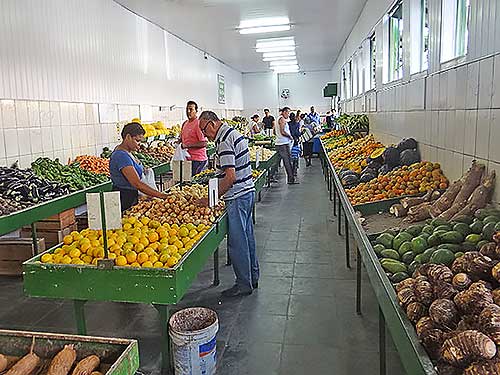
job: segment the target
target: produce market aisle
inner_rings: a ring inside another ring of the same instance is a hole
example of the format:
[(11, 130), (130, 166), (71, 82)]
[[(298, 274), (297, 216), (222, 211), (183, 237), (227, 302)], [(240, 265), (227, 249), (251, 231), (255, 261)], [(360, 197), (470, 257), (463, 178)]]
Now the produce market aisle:
[[(359, 374), (370, 375), (378, 374), (378, 306), (368, 280), (363, 281), (363, 317), (357, 316), (354, 311), (355, 273), (354, 258), (352, 271), (345, 268), (344, 239), (337, 235), (337, 223), (332, 221), (332, 208), (318, 159), (311, 168), (300, 167), (299, 172), (300, 185), (285, 185), (283, 175), (280, 183), (263, 192), (263, 198), (257, 208), (256, 236), (262, 274), (258, 289), (251, 296), (227, 301), (220, 301), (220, 291), (232, 285), (233, 275), (231, 267), (225, 267), (225, 245), (221, 246), (221, 285), (216, 288), (211, 286), (212, 276), (211, 261), (199, 276), (179, 307), (192, 306), (206, 306), (217, 310), (221, 327), (218, 336), (218, 374), (231, 375)], [(141, 372), (145, 374), (158, 374), (160, 365), (160, 328), (157, 312), (152, 306), (120, 303), (88, 303), (86, 307), (88, 332), (92, 335), (138, 338), (141, 358)], [(23, 296), (21, 279), (0, 278), (0, 328), (21, 329), (68, 333), (76, 333), (72, 304), (67, 302), (27, 298)], [(389, 341), (388, 346), (388, 374), (404, 374), (397, 354)]]

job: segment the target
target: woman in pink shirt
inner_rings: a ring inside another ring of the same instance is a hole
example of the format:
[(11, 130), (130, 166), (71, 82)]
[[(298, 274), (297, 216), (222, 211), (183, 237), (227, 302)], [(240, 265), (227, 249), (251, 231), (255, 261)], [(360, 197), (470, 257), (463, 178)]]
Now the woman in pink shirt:
[(207, 165), (207, 151), (206, 153), (207, 140), (199, 128), (199, 122), (197, 115), (198, 106), (196, 102), (192, 101), (188, 101), (186, 107), (186, 114), (189, 119), (185, 121), (182, 126), (181, 136), (182, 148), (185, 149), (189, 152), (190, 156), (189, 160), (192, 160), (192, 174), (193, 176), (199, 173), (205, 169)]

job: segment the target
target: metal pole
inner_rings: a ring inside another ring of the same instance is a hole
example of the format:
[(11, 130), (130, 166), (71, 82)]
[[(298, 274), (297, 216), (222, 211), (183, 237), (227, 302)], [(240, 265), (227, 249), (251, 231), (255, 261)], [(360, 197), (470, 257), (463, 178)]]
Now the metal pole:
[(161, 343), (162, 365), (162, 374), (173, 374), (173, 370), (171, 366), (170, 347), (170, 339), (168, 329), (169, 318), (170, 318), (168, 305), (158, 305), (154, 304), (153, 306), (157, 309), (160, 315), (161, 335)]
[(359, 316), (361, 313), (361, 263), (362, 261), (360, 252), (358, 246), (356, 249), (357, 254), (356, 263), (357, 261), (356, 268), (356, 312)]
[(108, 259), (108, 255), (107, 236), (107, 231), (105, 213), (104, 194), (101, 190), (100, 195), (100, 201), (101, 217), (101, 221), (103, 236), (104, 257), (104, 259)]
[(39, 251), (38, 247), (38, 243), (36, 226), (36, 222), (33, 222), (31, 225), (32, 236), (33, 244), (34, 255), (37, 255)]
[(349, 229), (349, 225), (347, 220), (347, 216), (345, 213), (344, 217), (345, 227), (345, 241), (346, 261), (346, 265), (349, 270), (351, 268), (350, 263), (350, 248)]
[(85, 317), (84, 306), (86, 302), (85, 300), (74, 300), (74, 309), (77, 328), (77, 331), (79, 335), (85, 335), (87, 334), (86, 323)]
[(252, 219), (254, 226), (256, 223), (256, 211), (255, 202), (252, 208)]
[(333, 196), (333, 202), (334, 208), (333, 210), (334, 216), (337, 216), (337, 211), (336, 213), (337, 205), (337, 188), (334, 182), (333, 187), (334, 187)]
[(342, 209), (342, 205), (340, 201), (340, 197), (339, 196), (338, 213), (338, 235), (341, 236), (342, 234), (341, 229), (342, 215), (341, 217)]
[(219, 247), (217, 247), (214, 253), (214, 259), (213, 257), (214, 267), (214, 277), (213, 284), (214, 286), (218, 286), (220, 284), (219, 273)]
[(379, 305), (379, 365), (380, 375), (386, 375), (386, 335), (385, 318), (382, 311)]

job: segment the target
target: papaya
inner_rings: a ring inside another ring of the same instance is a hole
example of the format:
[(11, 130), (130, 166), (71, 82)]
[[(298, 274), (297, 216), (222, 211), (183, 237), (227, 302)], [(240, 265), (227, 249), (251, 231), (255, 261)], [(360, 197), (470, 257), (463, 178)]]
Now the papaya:
[(421, 233), (426, 233), (430, 235), (432, 235), (434, 231), (434, 227), (431, 225), (425, 225), (424, 228), (423, 228)]
[(410, 234), (404, 231), (403, 231), (394, 237), (393, 244), (393, 248), (399, 251), (400, 246), (405, 242), (410, 241), (412, 240), (413, 236)]
[(441, 264), (449, 266), (456, 258), (455, 259), (455, 254), (449, 250), (445, 249), (437, 249), (432, 255), (429, 262), (435, 264)]
[(462, 215), (460, 216), (455, 218), (454, 221), (456, 222), (463, 223), (469, 225), (473, 223), (473, 218), (470, 216)]
[(464, 238), (464, 237), (461, 232), (455, 231), (449, 231), (441, 236), (441, 239), (443, 243), (452, 243), (459, 244), (463, 242)]
[(474, 221), (470, 226), (471, 232), (477, 234), (483, 233), (482, 232), (484, 225), (482, 221), (478, 220), (476, 221)]
[(427, 241), (430, 246), (438, 246), (442, 241), (441, 236), (438, 234), (432, 234), (428, 239)]
[(498, 216), (493, 215), (489, 215), (482, 220), (484, 224), (491, 223), (496, 223), (500, 222), (500, 217)]
[(381, 256), (384, 258), (391, 258), (397, 260), (401, 259), (399, 254), (396, 250), (390, 249), (386, 249), (381, 252)]
[(467, 240), (460, 245), (461, 247), (462, 252), (476, 251), (476, 244), (471, 242), (467, 242)]
[(446, 224), (447, 225), (440, 225), (434, 229), (436, 230), (434, 231), (445, 231), (447, 232), (452, 230), (452, 227), (450, 225)]
[(394, 283), (396, 284), (410, 277), (406, 272), (398, 272), (394, 274), (393, 274), (390, 279), (392, 283)]
[(469, 234), (465, 239), (465, 241), (471, 243), (475, 245), (480, 241), (482, 240), (482, 236), (479, 234)]
[(462, 252), (458, 252), (456, 253), (455, 254), (455, 259), (457, 259), (464, 255), (464, 253)]
[(496, 232), (495, 227), (497, 223), (498, 222), (487, 222), (484, 226), (482, 232), (482, 237), (487, 240), (492, 240), (495, 233)]
[(496, 216), (500, 217), (500, 210), (493, 208), (482, 208), (484, 209), (479, 209), (475, 212), (474, 216), (480, 220), (482, 220), (489, 216)]
[(414, 261), (415, 255), (412, 251), (409, 251), (405, 253), (401, 256), (401, 262), (402, 260), (405, 264), (409, 264)]
[(405, 264), (397, 260), (390, 258), (382, 258), (380, 262), (385, 271), (389, 272), (393, 274), (400, 272), (407, 272), (408, 268)]
[(427, 263), (425, 260), (425, 256), (422, 254), (424, 253), (420, 254), (419, 254), (415, 256), (414, 261), (415, 262), (416, 262), (420, 265)]
[(438, 247), (438, 249), (446, 249), (451, 251), (454, 253), (459, 252), (462, 250), (462, 246), (463, 245), (457, 244), (443, 243), (445, 244), (440, 244)]
[(441, 225), (448, 225), (448, 221), (447, 221), (444, 219), (437, 217), (431, 221), (431, 225), (435, 228)]
[(427, 249), (420, 255), (422, 255), (421, 259), (423, 263), (427, 263), (429, 262), (432, 255), (436, 250), (437, 252), (437, 248), (433, 247)]
[(412, 276), (415, 271), (421, 264), (414, 260), (408, 267), (408, 274)]
[(375, 244), (373, 247), (375, 253), (379, 256), (381, 256), (381, 252), (386, 249), (385, 248), (384, 245), (380, 244)]
[(405, 229), (405, 232), (409, 233), (412, 237), (416, 237), (416, 236), (420, 235), (424, 227), (424, 225), (414, 224), (416, 225), (412, 225)]
[(470, 228), (470, 226), (465, 223), (459, 222), (453, 226), (453, 230), (459, 232), (465, 237), (472, 232)]
[(419, 236), (412, 239), (411, 244), (412, 250), (416, 255), (419, 254), (423, 253), (428, 246), (427, 241), (423, 238)]
[(476, 250), (479, 251), (483, 245), (487, 244), (489, 241), (482, 239), (484, 240), (480, 240), (476, 245)]
[(412, 251), (412, 246), (410, 241), (406, 241), (401, 244), (398, 250), (398, 252), (401, 256), (402, 255), (408, 252), (408, 251)]
[(383, 233), (377, 237), (376, 242), (376, 243), (381, 244), (387, 249), (391, 249), (393, 246), (393, 241), (394, 237), (392, 234), (385, 232), (387, 233)]

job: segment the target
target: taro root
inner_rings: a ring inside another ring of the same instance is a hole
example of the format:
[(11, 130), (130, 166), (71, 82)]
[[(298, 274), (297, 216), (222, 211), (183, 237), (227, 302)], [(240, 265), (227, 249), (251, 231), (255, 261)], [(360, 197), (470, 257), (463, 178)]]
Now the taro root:
[(413, 278), (408, 278), (404, 280), (398, 283), (397, 283), (395, 288), (397, 292), (398, 292), (403, 289), (409, 287), (409, 288), (413, 288), (415, 281)]
[(419, 277), (424, 277), (421, 279), (415, 280), (418, 281), (423, 280), (427, 281), (427, 277), (428, 273), (429, 270), (432, 265), (431, 263), (427, 263), (423, 265), (422, 265), (417, 268), (419, 276), (418, 276), (414, 279), (416, 279)]
[(469, 277), (466, 273), (458, 273), (453, 277), (452, 282), (453, 286), (460, 291), (462, 291), (468, 288), (472, 283), (471, 279)]
[(500, 281), (500, 263), (499, 261), (492, 269), (492, 275), (495, 280)]
[(472, 252), (467, 252), (461, 257), (455, 260), (452, 265), (452, 271), (455, 273), (467, 273), (472, 280), (491, 280), (491, 270), (496, 263), (495, 261), (488, 257), (483, 255), (476, 251)]
[(419, 319), (426, 315), (427, 311), (427, 308), (422, 304), (418, 302), (411, 302), (407, 307), (406, 312), (409, 319), (409, 320), (415, 324), (419, 321)]
[(408, 288), (401, 289), (398, 293), (398, 299), (401, 305), (405, 308), (411, 303), (416, 301), (415, 293), (414, 292), (412, 288)]
[(437, 373), (440, 375), (461, 375), (463, 371), (459, 368), (453, 366), (443, 361), (439, 361), (436, 367), (437, 367)]
[(457, 273), (463, 273), (467, 272), (466, 269), (466, 264), (473, 260), (476, 257), (482, 255), (477, 251), (470, 251), (472, 252), (467, 252), (462, 256), (456, 259), (453, 263), (451, 267), (452, 272), (456, 274)]
[(488, 360), (486, 361), (476, 362), (467, 367), (463, 373), (465, 375), (487, 375), (500, 374), (500, 362), (497, 360)]
[(500, 288), (498, 288), (492, 291), (492, 293), (493, 299), (495, 304), (500, 305)]
[(404, 217), (407, 215), (408, 210), (405, 208), (400, 204), (395, 204), (390, 207), (389, 212), (399, 218)]
[(417, 335), (420, 337), (426, 331), (436, 328), (432, 320), (429, 316), (425, 316), (418, 320), (418, 321), (415, 326)]
[(459, 310), (466, 314), (478, 314), (486, 307), (493, 304), (493, 298), (490, 290), (483, 283), (477, 282), (472, 284), (467, 290), (460, 292), (454, 297), (454, 301)]
[(485, 333), (498, 345), (500, 345), (500, 306), (493, 304), (483, 309), (483, 310), (479, 316), (479, 320), (481, 331)]
[(434, 292), (434, 297), (437, 299), (453, 299), (453, 298), (458, 292), (458, 290), (451, 284), (447, 282), (442, 281), (438, 281), (434, 284), (433, 288)]
[(441, 348), (444, 341), (443, 331), (439, 329), (429, 329), (431, 330), (424, 331), (421, 336), (420, 339), (423, 346), (426, 350), (431, 358), (435, 359), (439, 358)]
[(438, 264), (430, 264), (430, 265), (427, 271), (427, 276), (429, 280), (429, 281), (433, 283), (438, 281), (451, 282), (453, 277), (453, 274), (451, 270), (447, 266)]
[(479, 326), (478, 316), (474, 315), (463, 315), (461, 319), (457, 326), (456, 331), (460, 332), (470, 330), (478, 330)]
[(481, 247), (480, 252), (483, 255), (488, 257), (492, 259), (498, 259), (499, 255), (496, 250), (497, 250), (497, 245), (493, 242), (488, 242)]
[(500, 231), (498, 231), (494, 234), (493, 239), (496, 244), (500, 244)]
[(438, 326), (447, 329), (451, 329), (455, 328), (458, 322), (459, 318), (458, 311), (453, 301), (446, 299), (438, 299), (433, 302), (429, 308), (429, 315), (433, 322)]
[(479, 331), (471, 330), (466, 330), (468, 331), (461, 332), (452, 338), (448, 339), (442, 344), (441, 354), (442, 358), (448, 363), (455, 366), (466, 366), (475, 360), (490, 359), (494, 357), (496, 353), (496, 345), (489, 337)]
[(431, 284), (427, 281), (420, 281), (415, 284), (414, 291), (414, 295), (417, 301), (427, 306), (431, 304), (433, 300), (433, 288)]

